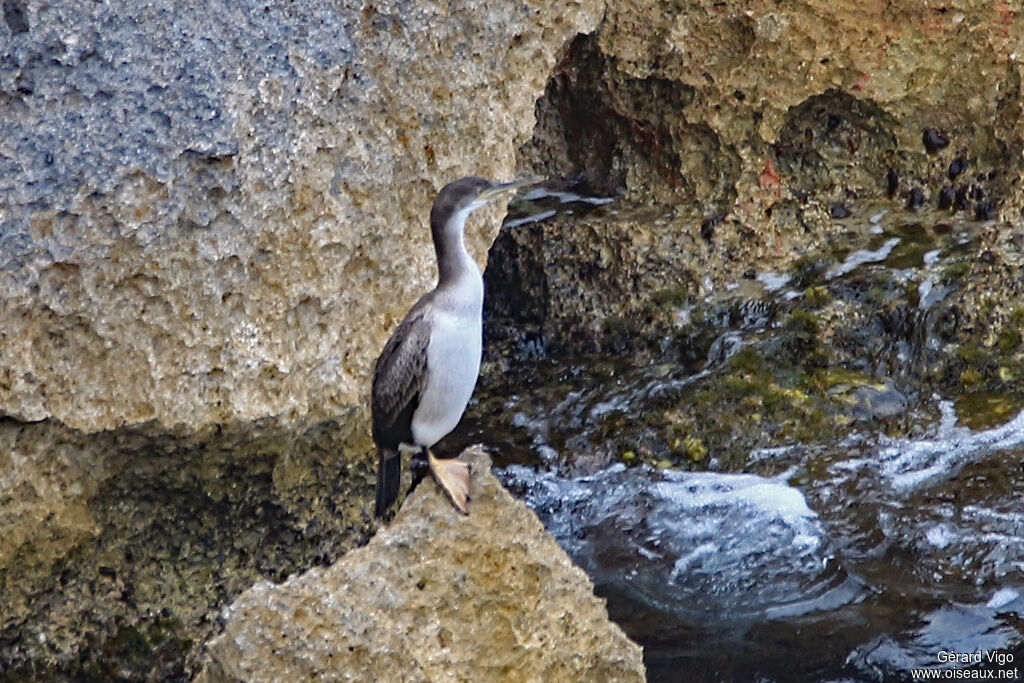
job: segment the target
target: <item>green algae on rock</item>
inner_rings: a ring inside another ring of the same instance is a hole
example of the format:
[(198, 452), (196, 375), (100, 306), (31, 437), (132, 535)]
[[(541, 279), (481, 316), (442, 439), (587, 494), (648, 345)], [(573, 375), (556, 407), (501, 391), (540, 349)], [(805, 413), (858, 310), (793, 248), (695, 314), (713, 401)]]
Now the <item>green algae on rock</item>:
[[(580, 430), (575, 434), (549, 424), (544, 435), (561, 457), (548, 456), (571, 472), (589, 471), (629, 454), (627, 461), (696, 466), (739, 467), (752, 449), (814, 442), (823, 435), (843, 434), (868, 421), (893, 437), (917, 430), (932, 393), (955, 400), (960, 393), (999, 390), (1016, 396), (1014, 380), (1024, 371), (1019, 336), (1020, 307), (1002, 296), (1022, 286), (1001, 263), (1013, 257), (1012, 244), (992, 244), (999, 231), (959, 218), (921, 210), (910, 221), (902, 209), (850, 201), (851, 216), (836, 221), (820, 251), (809, 247), (798, 257), (775, 256), (778, 275), (764, 280), (751, 268), (718, 290), (699, 279), (702, 266), (710, 277), (736, 271), (727, 263), (718, 271), (718, 251), (698, 240), (686, 241), (686, 250), (658, 252), (651, 258), (613, 250), (616, 231), (627, 232), (629, 243), (657, 243), (649, 234), (687, 235), (697, 224), (678, 217), (643, 225), (621, 204), (615, 213), (587, 215), (585, 246), (566, 245), (575, 239), (570, 218), (533, 228), (527, 250), (515, 234), (503, 234), (492, 255), (503, 283), (489, 305), (489, 338), (504, 347), (501, 359), (488, 352), (480, 401), (493, 426), (503, 421), (502, 411), (489, 407), (488, 388), (493, 383), (497, 394), (553, 407), (580, 402), (568, 423)], [(518, 372), (511, 361), (525, 336), (542, 340), (555, 384), (545, 386), (548, 368), (534, 360)], [(503, 295), (517, 291), (513, 273), (522, 273), (532, 285), (529, 318), (519, 318)], [(601, 269), (575, 271), (580, 253), (611, 253)], [(697, 287), (667, 287), (655, 275), (659, 268)], [(660, 390), (655, 400), (643, 381), (681, 388)], [(964, 265), (958, 280), (948, 279), (949, 263)], [(607, 358), (566, 355), (579, 350), (607, 353)], [(512, 378), (531, 374), (529, 392)], [(723, 234), (721, 247), (738, 252)], [(713, 405), (716, 420), (702, 419)]]

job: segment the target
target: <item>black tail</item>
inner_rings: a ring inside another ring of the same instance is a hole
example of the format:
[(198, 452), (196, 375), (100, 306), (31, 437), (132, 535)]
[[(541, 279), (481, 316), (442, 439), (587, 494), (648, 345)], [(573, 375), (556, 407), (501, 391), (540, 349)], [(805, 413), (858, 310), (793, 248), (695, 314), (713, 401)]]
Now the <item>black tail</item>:
[(376, 490), (376, 504), (375, 513), (378, 518), (383, 516), (397, 499), (399, 494), (401, 479), (401, 457), (399, 452), (381, 449), (379, 453)]

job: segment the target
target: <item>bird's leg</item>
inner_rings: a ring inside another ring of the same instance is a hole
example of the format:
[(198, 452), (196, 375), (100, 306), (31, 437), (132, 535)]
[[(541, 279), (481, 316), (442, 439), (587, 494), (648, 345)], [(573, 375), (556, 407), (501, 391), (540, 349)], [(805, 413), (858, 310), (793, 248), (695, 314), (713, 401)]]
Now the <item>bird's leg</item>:
[(426, 448), (423, 448), (411, 456), (410, 463), (410, 468), (412, 488), (418, 485), (430, 470)]
[(469, 498), (470, 473), (469, 466), (456, 458), (437, 458), (429, 449), (425, 449), (427, 456), (430, 470), (435, 480), (457, 510), (463, 514), (469, 514), (467, 505)]

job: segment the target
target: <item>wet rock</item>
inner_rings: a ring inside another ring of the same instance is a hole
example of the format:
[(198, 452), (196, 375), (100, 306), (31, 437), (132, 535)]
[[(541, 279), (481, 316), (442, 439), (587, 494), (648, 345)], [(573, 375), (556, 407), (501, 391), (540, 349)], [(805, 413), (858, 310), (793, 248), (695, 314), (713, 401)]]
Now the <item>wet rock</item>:
[[(638, 215), (578, 216), (502, 232), (493, 247), (486, 275), (488, 291), (501, 293), (485, 300), (486, 318), (496, 324), (511, 319), (547, 339), (551, 350), (592, 350), (614, 346), (620, 350), (639, 348), (643, 344), (634, 325), (646, 319), (653, 306), (668, 309), (682, 301), (702, 276), (699, 256), (715, 243), (711, 231), (719, 235), (729, 227), (723, 222), (673, 220), (659, 216), (659, 211), (647, 209)], [(643, 338), (655, 335), (652, 324)]]
[(922, 137), (922, 141), (925, 148), (929, 154), (934, 154), (946, 148), (949, 144), (949, 140), (947, 136), (932, 128), (926, 128), (923, 132)]
[(881, 385), (857, 387), (852, 394), (855, 404), (855, 414), (862, 419), (881, 419), (893, 417), (902, 413), (907, 409), (908, 402), (906, 397), (889, 383)]
[[(939, 199), (941, 175), (961, 176), (968, 166), (986, 174), (985, 192), (1005, 215), (1024, 201), (1018, 186), (1006, 179), (1024, 173), (1022, 146), (1024, 123), (1016, 106), (1021, 74), (1012, 57), (1020, 40), (998, 41), (991, 54), (979, 56), (964, 17), (991, 31), (985, 35), (1004, 35), (1004, 22), (1020, 23), (1021, 17), (1004, 17), (981, 2), (942, 17), (924, 31), (919, 12), (904, 8), (893, 14), (869, 10), (867, 24), (861, 9), (842, 2), (823, 14), (709, 1), (671, 12), (647, 2), (611, 6), (595, 34), (575, 40), (538, 103), (538, 125), (520, 157), (521, 167), (551, 173), (582, 169), (618, 189), (627, 201), (666, 206), (662, 214), (691, 225), (687, 233), (704, 236), (706, 244), (683, 243), (699, 267), (676, 256), (677, 246), (655, 234), (643, 247), (684, 293), (696, 297), (729, 289), (754, 264), (777, 272), (789, 270), (798, 255), (827, 249), (845, 227), (830, 219), (833, 205), (856, 206), (863, 198), (904, 196), (911, 208), (923, 210), (926, 198)], [(544, 336), (586, 340), (585, 349), (608, 330), (620, 341), (649, 335), (651, 315), (639, 305), (636, 281), (615, 282), (614, 254), (632, 247), (601, 246), (614, 255), (595, 266), (584, 258), (566, 281), (551, 270), (571, 270), (540, 261), (538, 272), (522, 270), (522, 279), (545, 284), (527, 303), (534, 318), (544, 315), (546, 297), (589, 299), (616, 297), (582, 290), (609, 286), (627, 298), (580, 314), (591, 319), (588, 330), (552, 322)], [(537, 235), (508, 237), (522, 248), (591, 253), (594, 231), (585, 229), (556, 236), (579, 245), (550, 248), (538, 244)], [(895, 43), (914, 55), (928, 54), (926, 62), (907, 58), (866, 27), (892, 23), (899, 27)], [(931, 150), (956, 142), (957, 152), (941, 163), (922, 146), (924, 129)], [(513, 269), (506, 263), (520, 258), (501, 247), (490, 256), (496, 269)], [(966, 194), (950, 201), (958, 210), (977, 203)], [(714, 229), (702, 222), (709, 213), (725, 217)], [(943, 73), (944, 88), (930, 87), (933, 73)], [(788, 40), (789, 36), (814, 34), (818, 41)], [(606, 350), (623, 346), (606, 338)], [(628, 232), (619, 243), (634, 243)]]
[(848, 93), (830, 90), (812, 97), (792, 108), (774, 146), (779, 160), (779, 170), (785, 174), (790, 184), (813, 196), (824, 194), (841, 204), (845, 199), (835, 186), (837, 179), (842, 176), (842, 183), (850, 192), (858, 193), (860, 188), (873, 187), (885, 167), (886, 161), (896, 148), (897, 142), (893, 133), (894, 123), (884, 110), (872, 102), (856, 98)]
[(891, 199), (895, 197), (899, 190), (899, 175), (895, 170), (891, 168), (887, 170), (886, 177), (887, 196)]
[(921, 208), (925, 202), (925, 195), (923, 191), (920, 187), (913, 187), (910, 191), (907, 198), (906, 207), (907, 209), (914, 210)]
[(830, 209), (830, 214), (833, 218), (838, 219), (848, 218), (852, 213), (849, 208), (841, 204), (835, 204)]
[(969, 161), (964, 157), (956, 157), (950, 164), (947, 175), (950, 180), (955, 180), (960, 175), (968, 169), (969, 165)]
[(198, 681), (341, 680), (438, 680), (449, 677), (468, 680), (644, 681), (641, 650), (608, 621), (603, 601), (593, 596), (591, 583), (546, 533), (535, 515), (509, 495), (490, 472), (490, 460), (481, 449), (464, 453), (473, 467), (473, 498), (469, 517), (458, 515), (430, 479), (423, 482), (403, 505), (394, 521), (375, 536), (366, 547), (353, 551), (328, 568), (312, 570), (278, 585), (260, 581), (225, 610), (226, 631), (208, 644), (209, 660)]
[(975, 209), (975, 218), (980, 221), (989, 220), (995, 217), (997, 212), (996, 207), (990, 202), (980, 202)]
[(956, 190), (953, 206), (957, 211), (962, 211), (970, 208), (970, 200), (967, 188), (962, 187)]
[[(359, 402), (375, 355), (394, 323), (435, 277), (427, 220), (432, 195), (448, 180), (471, 173), (504, 179), (513, 175), (515, 153), (532, 129), (534, 104), (568, 39), (593, 29), (599, 16), (597, 1), (542, 6), (465, 4), (454, 14), (441, 4), (400, 0), (363, 6), (352, 2), (157, 2), (140, 4), (5, 2), (8, 36), (0, 48), (0, 87), (5, 108), (0, 216), (0, 411), (28, 421), (54, 416), (70, 426), (92, 430), (151, 420), (192, 425), (275, 416), (334, 415)], [(471, 222), (468, 243), (480, 258), (496, 232), (498, 208)]]
[(938, 208), (942, 210), (947, 210), (951, 208), (956, 195), (955, 191), (952, 187), (947, 185), (942, 188), (939, 194), (938, 204)]

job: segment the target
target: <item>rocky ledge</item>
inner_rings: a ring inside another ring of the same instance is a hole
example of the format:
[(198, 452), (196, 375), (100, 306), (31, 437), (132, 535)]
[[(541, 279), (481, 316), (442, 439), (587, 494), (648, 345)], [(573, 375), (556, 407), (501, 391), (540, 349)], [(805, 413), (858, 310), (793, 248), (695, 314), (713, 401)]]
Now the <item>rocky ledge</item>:
[(645, 677), (641, 649), (608, 620), (604, 600), (594, 597), (592, 582), (571, 561), (525, 505), (512, 497), (491, 474), (489, 457), (478, 447), (463, 454), (473, 466), (473, 510), (467, 518), (456, 513), (436, 486), (428, 479), (409, 497), (390, 526), (381, 530), (365, 547), (349, 553), (328, 568), (316, 568), (279, 584), (261, 580), (225, 609), (226, 630), (208, 644), (208, 659), (198, 681), (341, 680), (560, 680), (642, 681)]

